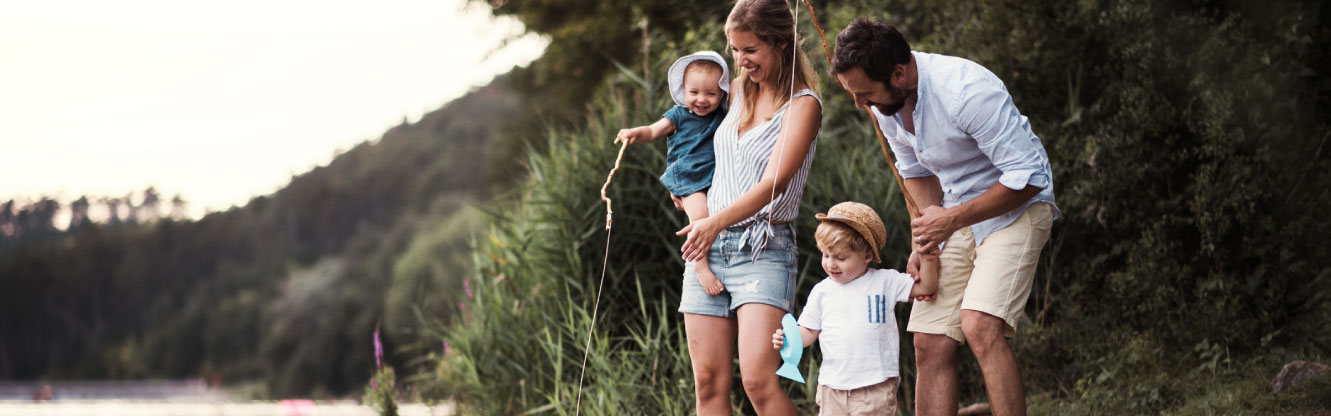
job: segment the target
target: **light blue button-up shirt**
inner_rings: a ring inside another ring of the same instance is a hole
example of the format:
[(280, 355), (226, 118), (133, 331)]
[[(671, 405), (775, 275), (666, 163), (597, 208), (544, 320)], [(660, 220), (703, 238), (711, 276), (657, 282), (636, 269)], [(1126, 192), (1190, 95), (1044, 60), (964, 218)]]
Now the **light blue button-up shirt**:
[(962, 58), (913, 51), (918, 73), (917, 100), (912, 115), (916, 134), (909, 133), (901, 126), (901, 113), (888, 117), (873, 109), (874, 114), (896, 157), (896, 166), (903, 179), (937, 176), (943, 191), (943, 207), (948, 208), (960, 205), (982, 194), (997, 183), (1018, 191), (1029, 185), (1043, 188), (1039, 194), (1014, 210), (971, 225), (977, 246), (990, 234), (1011, 224), (1034, 202), (1050, 203), (1055, 220), (1062, 216), (1054, 201), (1052, 169), (1041, 141), (1031, 130), (1028, 119), (1019, 112), (1001, 80), (983, 66)]

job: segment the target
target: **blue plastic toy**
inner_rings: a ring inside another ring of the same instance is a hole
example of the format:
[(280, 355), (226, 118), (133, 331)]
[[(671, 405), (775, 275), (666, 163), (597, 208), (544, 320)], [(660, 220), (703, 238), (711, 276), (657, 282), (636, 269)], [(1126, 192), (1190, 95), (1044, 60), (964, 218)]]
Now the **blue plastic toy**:
[(783, 377), (796, 381), (800, 383), (805, 383), (804, 379), (798, 369), (798, 365), (802, 356), (803, 344), (797, 321), (791, 314), (787, 313), (782, 320), (782, 329), (784, 336), (783, 344), (779, 351), (783, 362), (782, 366), (777, 370), (776, 374)]

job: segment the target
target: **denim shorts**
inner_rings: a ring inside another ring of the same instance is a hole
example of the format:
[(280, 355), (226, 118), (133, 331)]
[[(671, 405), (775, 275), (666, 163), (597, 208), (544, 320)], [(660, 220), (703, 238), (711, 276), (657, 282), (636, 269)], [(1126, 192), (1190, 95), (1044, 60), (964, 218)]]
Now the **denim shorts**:
[(773, 234), (755, 260), (751, 246), (740, 250), (742, 229), (725, 231), (719, 235), (708, 251), (709, 267), (726, 289), (716, 295), (708, 295), (701, 286), (691, 262), (685, 267), (679, 312), (720, 317), (734, 317), (736, 308), (748, 303), (758, 303), (770, 305), (790, 312), (793, 307), (797, 272), (796, 263), (796, 247), (792, 227), (788, 224), (777, 225), (773, 224)]

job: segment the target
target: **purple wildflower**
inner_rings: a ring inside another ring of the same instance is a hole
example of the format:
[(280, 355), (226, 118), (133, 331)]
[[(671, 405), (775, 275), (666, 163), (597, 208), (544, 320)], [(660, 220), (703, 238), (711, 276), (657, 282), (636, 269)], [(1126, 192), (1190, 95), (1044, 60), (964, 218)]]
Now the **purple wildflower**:
[(374, 353), (375, 355), (377, 368), (382, 368), (382, 361), (383, 353), (382, 344), (380, 340), (379, 333), (379, 327), (377, 324), (374, 332), (373, 339)]
[(473, 296), (469, 283), (469, 279), (464, 279), (463, 282), (464, 291), (466, 295), (468, 298), (472, 298)]
[(443, 340), (443, 347), (444, 355), (447, 356), (451, 355), (451, 349), (449, 344), (447, 340)]

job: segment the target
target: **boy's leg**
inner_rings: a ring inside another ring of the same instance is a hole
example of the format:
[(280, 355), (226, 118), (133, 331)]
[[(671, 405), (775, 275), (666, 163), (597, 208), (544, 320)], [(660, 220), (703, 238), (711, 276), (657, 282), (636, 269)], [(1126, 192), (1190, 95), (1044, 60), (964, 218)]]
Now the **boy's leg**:
[[(693, 263), (698, 276), (699, 282), (708, 295), (715, 295), (725, 289), (724, 285), (719, 281), (711, 270), (705, 255), (703, 258)], [(705, 192), (699, 191), (682, 198), (684, 209), (689, 218), (690, 223), (706, 218), (708, 215), (707, 200)]]
[(846, 402), (843, 409), (830, 411), (829, 414), (865, 415), (897, 415), (897, 402), (896, 391), (898, 387), (898, 378), (894, 377), (882, 382), (852, 390), (846, 392)]

